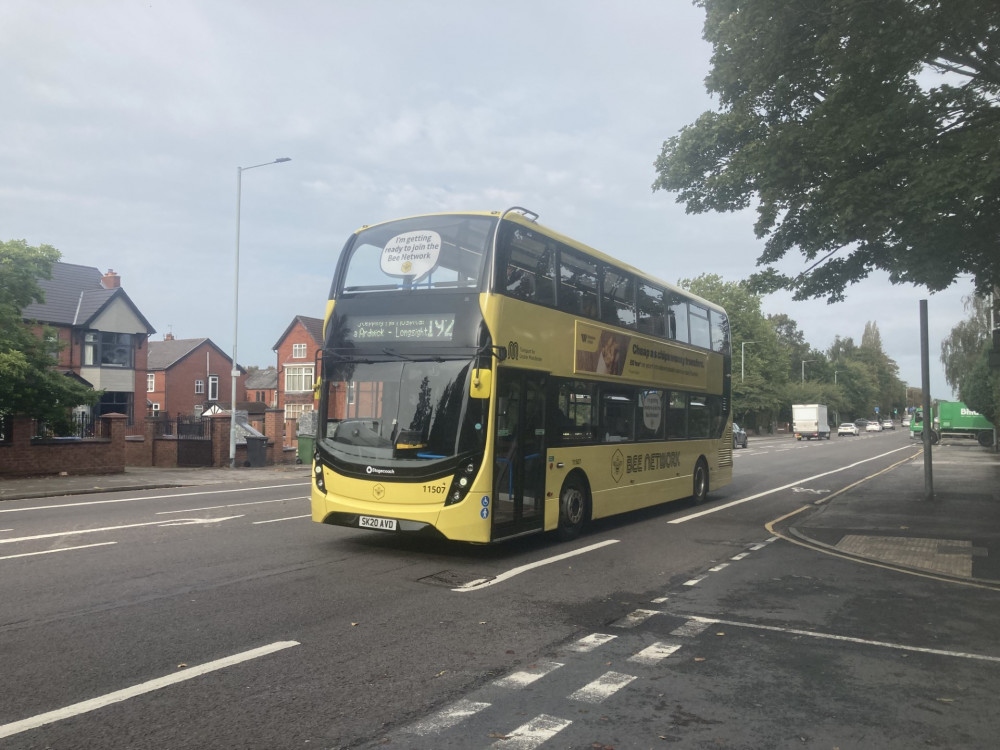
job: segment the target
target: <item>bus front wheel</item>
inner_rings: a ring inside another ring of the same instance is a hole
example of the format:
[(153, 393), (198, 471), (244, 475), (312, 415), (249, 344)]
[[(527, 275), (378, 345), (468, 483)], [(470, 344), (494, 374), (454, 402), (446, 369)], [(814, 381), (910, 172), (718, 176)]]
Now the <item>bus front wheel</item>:
[(709, 488), (709, 476), (707, 464), (703, 459), (699, 459), (695, 467), (693, 478), (693, 499), (695, 504), (703, 504), (707, 499)]
[(580, 533), (588, 517), (588, 494), (580, 479), (570, 478), (564, 484), (560, 494), (559, 507), (558, 535), (562, 540), (566, 541), (576, 538)]

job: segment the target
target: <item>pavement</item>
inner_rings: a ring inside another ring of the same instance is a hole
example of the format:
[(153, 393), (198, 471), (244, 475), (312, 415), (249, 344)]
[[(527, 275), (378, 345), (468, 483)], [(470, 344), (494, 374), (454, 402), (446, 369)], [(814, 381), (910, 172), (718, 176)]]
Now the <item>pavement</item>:
[[(1000, 455), (970, 440), (944, 439), (932, 449), (932, 493), (929, 497), (920, 445), (913, 441), (915, 456), (831, 495), (823, 496), (772, 526), (775, 533), (798, 543), (850, 558), (940, 578), (1000, 588)], [(309, 467), (301, 464), (250, 468), (172, 468), (127, 467), (122, 475), (47, 476), (0, 480), (0, 502), (16, 499), (66, 496), (108, 491), (134, 491), (239, 482), (262, 484), (309, 480)]]

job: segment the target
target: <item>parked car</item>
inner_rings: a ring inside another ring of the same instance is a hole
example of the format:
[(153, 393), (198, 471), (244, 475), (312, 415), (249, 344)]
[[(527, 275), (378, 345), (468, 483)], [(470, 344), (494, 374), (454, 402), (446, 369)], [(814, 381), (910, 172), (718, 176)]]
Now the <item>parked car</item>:
[(747, 434), (744, 429), (734, 422), (733, 425), (733, 445), (734, 449), (739, 447), (746, 448), (748, 443), (748, 439)]
[(856, 424), (850, 422), (846, 422), (839, 425), (838, 430), (838, 436), (858, 436), (860, 432)]
[(858, 427), (859, 431), (865, 430), (868, 424), (868, 420), (864, 419), (857, 419), (854, 424)]
[(882, 427), (880, 422), (876, 421), (867, 422), (865, 429), (869, 432), (875, 432), (882, 431)]
[(894, 422), (890, 418), (881, 422), (883, 430), (894, 430), (895, 428)]
[(911, 424), (911, 418), (907, 416), (903, 418), (901, 425), (903, 427), (909, 427)]

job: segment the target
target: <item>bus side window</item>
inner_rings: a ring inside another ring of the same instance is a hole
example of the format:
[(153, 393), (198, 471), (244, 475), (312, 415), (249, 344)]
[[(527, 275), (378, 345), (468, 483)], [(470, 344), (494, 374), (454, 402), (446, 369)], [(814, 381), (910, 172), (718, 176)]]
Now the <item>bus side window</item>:
[(666, 323), (663, 296), (663, 290), (646, 284), (641, 284), (638, 289), (637, 302), (638, 312), (637, 327), (640, 332), (662, 338), (666, 336)]
[(568, 248), (560, 248), (560, 258), (559, 277), (560, 281), (559, 296), (559, 308), (570, 313), (596, 319), (598, 315), (598, 274), (595, 262), (580, 255)]
[(603, 277), (602, 317), (605, 322), (629, 328), (636, 328), (636, 315), (634, 295), (635, 285), (634, 279), (629, 275), (612, 268), (606, 268)]
[(601, 431), (603, 442), (627, 442), (634, 440), (633, 421), (635, 413), (635, 405), (633, 396), (620, 393), (604, 394), (602, 398)]
[(708, 310), (700, 305), (689, 303), (690, 323), (690, 344), (706, 349), (711, 349), (711, 332), (708, 317)]
[(667, 416), (667, 427), (668, 439), (685, 439), (687, 436), (687, 399), (686, 394), (678, 392), (670, 392), (669, 399), (669, 406)]
[(670, 337), (678, 341), (686, 343), (689, 341), (688, 326), (688, 305), (686, 299), (676, 294), (672, 294), (668, 304), (670, 317), (671, 333)]
[(562, 443), (587, 442), (593, 440), (593, 384), (583, 381), (571, 381), (560, 384), (557, 396), (558, 422), (557, 434)]

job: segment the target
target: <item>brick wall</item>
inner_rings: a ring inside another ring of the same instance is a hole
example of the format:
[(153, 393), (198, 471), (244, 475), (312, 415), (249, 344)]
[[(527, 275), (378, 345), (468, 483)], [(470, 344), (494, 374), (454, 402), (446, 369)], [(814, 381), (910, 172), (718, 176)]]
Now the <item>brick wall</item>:
[(74, 475), (123, 473), (125, 469), (126, 455), (125, 435), (127, 416), (119, 414), (107, 414), (100, 418), (100, 433), (106, 437), (77, 440), (56, 439), (32, 442), (32, 421), (27, 418), (12, 419), (11, 440), (0, 445), (0, 477), (67, 474)]

